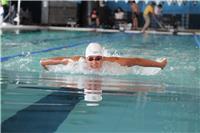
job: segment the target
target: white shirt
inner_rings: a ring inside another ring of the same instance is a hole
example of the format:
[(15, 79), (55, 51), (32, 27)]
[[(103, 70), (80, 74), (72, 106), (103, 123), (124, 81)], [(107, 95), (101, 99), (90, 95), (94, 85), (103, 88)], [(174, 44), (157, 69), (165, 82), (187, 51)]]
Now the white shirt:
[(3, 15), (4, 11), (3, 7), (1, 5), (0, 7), (0, 15)]
[(2, 6), (0, 6), (0, 25), (1, 25), (3, 21), (3, 17), (4, 11)]
[(155, 14), (157, 15), (161, 15), (162, 13), (162, 9), (157, 7), (157, 5), (154, 10)]
[(124, 13), (122, 12), (118, 12), (116, 13), (115, 14), (115, 19), (119, 20), (124, 18)]

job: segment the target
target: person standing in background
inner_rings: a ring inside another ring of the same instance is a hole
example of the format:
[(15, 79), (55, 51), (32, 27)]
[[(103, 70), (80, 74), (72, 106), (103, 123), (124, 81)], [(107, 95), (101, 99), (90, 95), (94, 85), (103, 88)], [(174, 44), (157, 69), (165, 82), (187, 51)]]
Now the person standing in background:
[(163, 28), (162, 23), (162, 10), (163, 12), (162, 6), (163, 5), (159, 4), (155, 7), (154, 12), (155, 12), (155, 16), (154, 20), (156, 21), (155, 24), (155, 28), (161, 27), (162, 28)]
[(155, 14), (157, 19), (160, 20), (161, 18), (163, 9), (161, 4), (158, 4), (155, 8)]
[(115, 22), (115, 26), (113, 26), (117, 29), (119, 29), (121, 24), (125, 23), (124, 22), (124, 11), (119, 7), (118, 7), (115, 12), (114, 15)]
[(99, 18), (99, 16), (96, 9), (94, 8), (91, 13), (89, 18), (91, 23), (91, 26), (97, 28), (95, 27), (99, 27), (100, 23)]
[(137, 29), (138, 28), (138, 24), (139, 12), (139, 8), (135, 1), (135, 0), (131, 1), (129, 1), (130, 5), (131, 5), (132, 19), (132, 29)]
[(0, 26), (3, 22), (3, 16), (4, 12), (3, 7), (1, 3), (1, 0), (0, 2)]
[(8, 0), (1, 0), (1, 4), (3, 7), (4, 12), (3, 14), (3, 18), (4, 20), (7, 15), (9, 10), (9, 4)]
[(147, 5), (147, 6), (144, 11), (143, 15), (145, 22), (144, 26), (143, 27), (141, 32), (144, 33), (149, 26), (151, 21), (151, 17), (154, 17), (152, 16), (156, 17), (155, 16), (154, 8), (156, 4), (155, 2), (151, 2), (151, 4)]

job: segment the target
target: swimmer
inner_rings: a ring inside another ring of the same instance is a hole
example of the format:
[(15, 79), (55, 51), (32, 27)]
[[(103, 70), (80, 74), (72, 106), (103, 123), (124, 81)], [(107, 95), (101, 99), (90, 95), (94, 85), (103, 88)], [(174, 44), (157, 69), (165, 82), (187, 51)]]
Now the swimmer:
[(157, 67), (162, 69), (166, 66), (167, 62), (167, 59), (162, 60), (164, 61), (159, 62), (142, 58), (134, 58), (116, 57), (107, 57), (103, 55), (103, 49), (101, 45), (97, 43), (91, 43), (86, 47), (85, 57), (83, 56), (62, 57), (58, 57), (46, 59), (41, 59), (40, 63), (44, 68), (44, 69), (48, 70), (48, 65), (56, 65), (61, 64), (66, 65), (70, 63), (76, 62), (80, 60), (84, 60), (84, 62), (86, 62), (88, 70), (89, 69), (96, 70), (96, 71), (100, 70), (105, 62), (114, 62), (119, 64), (122, 66), (130, 67), (135, 66), (152, 67)]

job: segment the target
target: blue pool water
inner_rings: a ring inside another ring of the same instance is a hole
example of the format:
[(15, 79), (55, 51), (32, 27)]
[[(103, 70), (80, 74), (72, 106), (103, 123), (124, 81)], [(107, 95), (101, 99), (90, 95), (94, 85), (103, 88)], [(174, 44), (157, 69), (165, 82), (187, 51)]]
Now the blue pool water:
[[(200, 86), (199, 71), (200, 73), (199, 57), (200, 51), (195, 37), (191, 35), (185, 36), (160, 35), (150, 34), (146, 35), (129, 33), (107, 33), (63, 31), (24, 31), (17, 35), (11, 32), (5, 32), (1, 38), (1, 120), (2, 132), (69, 132), (200, 132)], [(109, 70), (101, 74), (94, 74), (77, 71), (77, 67), (73, 67), (59, 71), (58, 68), (53, 71), (47, 72), (43, 70), (39, 63), (40, 59), (61, 56), (83, 55), (87, 44), (94, 41), (102, 44), (105, 50), (105, 55), (110, 56), (133, 57), (141, 57), (151, 59), (157, 59), (163, 57), (168, 58), (168, 64), (166, 68), (155, 75), (141, 74), (138, 69), (130, 72), (125, 68), (115, 65), (110, 65)]]

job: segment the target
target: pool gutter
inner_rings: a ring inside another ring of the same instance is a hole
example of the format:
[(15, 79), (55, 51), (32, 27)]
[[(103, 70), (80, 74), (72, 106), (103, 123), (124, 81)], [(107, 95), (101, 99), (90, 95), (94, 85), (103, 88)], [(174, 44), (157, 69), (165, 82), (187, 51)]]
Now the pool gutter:
[[(13, 31), (20, 30), (53, 30), (70, 31), (81, 31), (98, 32), (117, 32), (134, 33), (139, 34), (142, 32), (139, 30), (122, 30), (124, 31), (114, 29), (110, 29), (94, 28), (85, 28), (69, 27), (65, 27), (49, 26), (35, 26), (19, 25), (20, 26), (12, 25), (4, 25), (2, 26), (1, 24), (0, 29), (2, 31), (11, 31), (15, 30)], [(178, 31), (176, 35), (192, 35), (197, 34), (195, 35), (200, 35), (200, 30), (186, 30), (182, 31)], [(146, 31), (146, 33), (155, 34), (161, 34), (172, 35), (175, 33), (172, 31), (166, 31), (168, 30), (162, 31), (153, 30), (150, 30)]]

